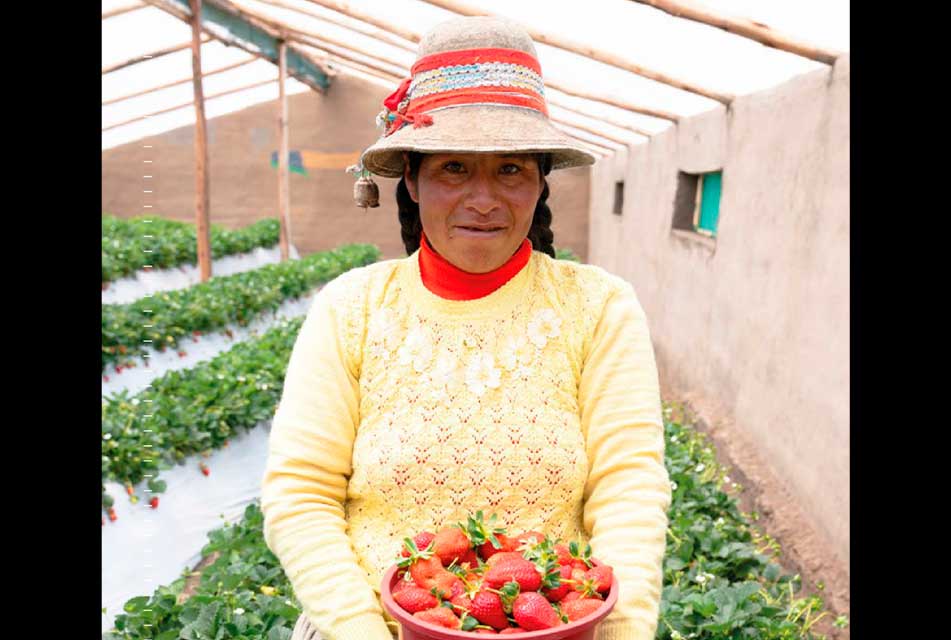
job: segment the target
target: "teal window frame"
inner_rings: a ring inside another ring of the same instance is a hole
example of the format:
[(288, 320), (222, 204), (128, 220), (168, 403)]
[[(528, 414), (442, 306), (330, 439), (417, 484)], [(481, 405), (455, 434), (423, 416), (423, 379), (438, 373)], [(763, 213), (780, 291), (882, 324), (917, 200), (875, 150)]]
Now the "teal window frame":
[(698, 233), (715, 238), (717, 234), (722, 187), (722, 171), (702, 173), (699, 177), (693, 223), (694, 230)]

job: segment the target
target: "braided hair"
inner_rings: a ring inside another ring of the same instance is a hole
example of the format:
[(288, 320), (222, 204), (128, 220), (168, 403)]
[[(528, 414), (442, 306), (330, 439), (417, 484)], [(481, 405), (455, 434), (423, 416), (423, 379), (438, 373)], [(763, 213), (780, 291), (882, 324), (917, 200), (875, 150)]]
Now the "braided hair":
[[(422, 229), (418, 204), (411, 197), (405, 182), (405, 177), (401, 177), (396, 190), (396, 198), (398, 206), (398, 215), (401, 226), (401, 236), (408, 256), (419, 249)], [(531, 242), (533, 249), (545, 253), (555, 259), (555, 250), (553, 244), (553, 233), (550, 227), (552, 220), (552, 214), (546, 202), (549, 195), (549, 187), (546, 179), (542, 192), (536, 205), (531, 226), (527, 236)], [(410, 175), (416, 178), (423, 159), (423, 153), (409, 152)], [(546, 176), (551, 172), (552, 159), (550, 154), (536, 154), (542, 175)]]

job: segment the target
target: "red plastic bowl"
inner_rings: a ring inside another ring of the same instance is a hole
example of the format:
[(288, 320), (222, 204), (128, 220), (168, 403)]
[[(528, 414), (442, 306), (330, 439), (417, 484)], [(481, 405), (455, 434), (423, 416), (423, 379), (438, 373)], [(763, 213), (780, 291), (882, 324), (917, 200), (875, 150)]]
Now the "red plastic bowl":
[[(392, 617), (399, 622), (402, 628), (402, 640), (473, 640), (487, 636), (483, 634), (440, 627), (415, 618), (396, 603), (392, 596), (391, 589), (397, 579), (398, 566), (393, 564), (384, 575), (381, 587), (381, 598), (383, 606)], [(507, 634), (501, 637), (525, 640), (594, 640), (597, 625), (614, 609), (618, 595), (618, 581), (615, 575), (603, 605), (593, 614), (581, 619), (546, 630), (528, 631), (516, 634)], [(596, 566), (601, 563), (592, 560)]]

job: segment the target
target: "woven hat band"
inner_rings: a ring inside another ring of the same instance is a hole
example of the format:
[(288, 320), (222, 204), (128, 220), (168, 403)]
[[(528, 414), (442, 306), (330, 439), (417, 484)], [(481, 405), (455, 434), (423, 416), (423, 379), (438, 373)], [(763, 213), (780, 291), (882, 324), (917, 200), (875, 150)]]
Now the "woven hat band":
[(520, 50), (496, 48), (479, 48), (438, 53), (420, 58), (412, 67), (412, 78), (403, 82), (394, 94), (387, 98), (385, 104), (390, 112), (385, 137), (411, 123), (416, 127), (431, 125), (432, 119), (426, 112), (450, 106), (485, 104), (505, 105), (532, 109), (548, 117), (548, 110), (544, 95), (544, 84), (539, 63), (533, 56)]

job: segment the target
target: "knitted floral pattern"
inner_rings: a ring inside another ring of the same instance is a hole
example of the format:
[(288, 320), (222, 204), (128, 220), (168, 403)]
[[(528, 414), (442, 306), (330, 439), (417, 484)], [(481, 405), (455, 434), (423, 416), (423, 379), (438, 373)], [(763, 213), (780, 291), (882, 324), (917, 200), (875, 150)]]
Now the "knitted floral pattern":
[[(577, 393), (584, 352), (608, 296), (619, 286), (618, 281), (595, 267), (554, 259), (536, 251), (521, 273), (489, 296), (473, 301), (447, 301), (421, 289), (416, 255), (377, 264), (342, 275), (341, 291), (356, 292), (339, 296), (338, 314), (348, 342), (345, 348), (360, 379), (360, 422), (354, 445), (346, 509), (351, 541), (371, 585), (377, 590), (384, 571), (393, 563), (403, 538), (441, 523), (464, 520), (465, 514), (476, 509), (494, 512), (515, 531), (539, 529), (566, 539), (585, 539), (582, 523), (583, 492), (589, 465), (580, 423)], [(429, 304), (412, 304), (423, 293)]]

